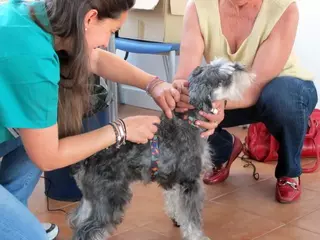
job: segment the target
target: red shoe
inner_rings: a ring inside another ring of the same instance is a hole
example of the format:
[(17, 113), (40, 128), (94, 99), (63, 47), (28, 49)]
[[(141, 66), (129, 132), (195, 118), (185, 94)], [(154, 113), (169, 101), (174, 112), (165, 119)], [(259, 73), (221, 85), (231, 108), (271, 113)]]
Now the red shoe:
[(299, 199), (301, 194), (300, 178), (299, 177), (298, 184), (295, 179), (286, 177), (282, 177), (277, 180), (276, 191), (276, 200), (281, 203), (290, 203), (294, 201)]
[(211, 185), (217, 183), (223, 182), (224, 181), (228, 178), (230, 170), (231, 165), (236, 158), (238, 157), (241, 152), (243, 148), (243, 146), (239, 138), (233, 136), (234, 138), (234, 144), (230, 159), (229, 159), (227, 163), (224, 167), (218, 168), (213, 168), (212, 172), (209, 172), (204, 175), (203, 182), (206, 184)]

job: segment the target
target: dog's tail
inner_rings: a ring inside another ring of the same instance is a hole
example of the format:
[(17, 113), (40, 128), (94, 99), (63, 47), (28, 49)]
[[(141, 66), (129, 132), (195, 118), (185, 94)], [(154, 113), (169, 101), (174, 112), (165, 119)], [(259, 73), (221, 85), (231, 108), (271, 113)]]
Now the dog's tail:
[(69, 224), (71, 228), (72, 228), (74, 232), (72, 240), (102, 240), (107, 239), (108, 235), (105, 229), (105, 225), (101, 224), (101, 220), (97, 219), (97, 216), (91, 202), (85, 199), (82, 199), (79, 205), (69, 216)]
[(112, 233), (115, 229), (122, 221), (126, 204), (131, 201), (132, 194), (127, 183), (118, 184), (102, 182), (106, 188), (99, 188), (103, 189), (89, 198), (85, 196), (82, 199), (80, 205), (69, 215), (69, 223), (73, 231), (73, 240), (106, 240)]
[[(117, 222), (114, 217), (109, 215), (107, 209), (100, 209), (100, 211), (97, 210), (101, 204), (95, 204), (95, 206), (87, 200), (83, 199), (80, 204), (69, 216), (69, 222), (70, 226), (73, 230), (73, 236), (72, 240), (104, 240), (108, 238), (114, 230), (115, 227), (119, 220)], [(116, 219), (121, 219), (121, 217), (116, 217)]]

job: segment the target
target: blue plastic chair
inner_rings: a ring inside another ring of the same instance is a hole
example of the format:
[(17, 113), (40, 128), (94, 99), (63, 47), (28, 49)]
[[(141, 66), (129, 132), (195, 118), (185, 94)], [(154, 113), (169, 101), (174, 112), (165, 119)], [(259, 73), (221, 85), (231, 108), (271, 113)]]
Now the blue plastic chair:
[(175, 59), (176, 55), (180, 48), (180, 44), (176, 43), (164, 43), (145, 41), (125, 38), (115, 37), (115, 48), (126, 52), (125, 61), (128, 57), (129, 53), (144, 54), (163, 54), (163, 60), (166, 73), (167, 81), (172, 81), (175, 73), (176, 68)]

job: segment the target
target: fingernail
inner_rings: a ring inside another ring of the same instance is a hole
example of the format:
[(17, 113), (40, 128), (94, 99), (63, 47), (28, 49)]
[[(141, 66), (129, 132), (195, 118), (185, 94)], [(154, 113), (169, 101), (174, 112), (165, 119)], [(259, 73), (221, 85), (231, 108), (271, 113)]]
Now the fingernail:
[(199, 114), (202, 115), (204, 114), (203, 111), (200, 111)]
[(186, 108), (184, 109), (182, 110), (184, 111), (188, 111), (188, 109)]
[(199, 127), (200, 123), (201, 122), (196, 121), (196, 125), (198, 125)]

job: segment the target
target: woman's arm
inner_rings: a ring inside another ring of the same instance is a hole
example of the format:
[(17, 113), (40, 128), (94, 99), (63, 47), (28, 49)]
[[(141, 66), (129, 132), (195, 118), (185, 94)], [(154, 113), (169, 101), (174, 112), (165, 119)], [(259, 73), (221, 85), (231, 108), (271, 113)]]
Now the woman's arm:
[(246, 108), (255, 105), (260, 95), (263, 88), (274, 78), (280, 74), (290, 55), (294, 44), (299, 18), (297, 5), (294, 3), (289, 6), (273, 29), (270, 35), (259, 48), (256, 54), (251, 70), (257, 75), (253, 85), (248, 89), (243, 100), (238, 102), (228, 101), (226, 108), (229, 109)]
[(107, 126), (97, 130), (76, 136), (64, 138), (59, 141), (58, 136), (58, 128), (57, 124), (53, 126), (45, 129), (21, 129), (19, 130), (24, 146), (29, 157), (38, 167), (44, 171), (48, 171), (67, 166), (83, 160), (88, 157), (101, 150), (115, 144), (115, 134), (111, 126)]
[[(139, 88), (145, 90), (150, 82), (155, 79), (155, 76), (147, 73), (136, 67), (132, 65), (118, 56), (112, 53), (100, 49), (96, 49), (92, 54), (91, 59), (91, 71), (95, 74), (109, 80), (123, 84), (134, 86)], [(165, 113), (168, 118), (172, 118), (172, 110), (175, 108), (176, 104), (180, 99), (180, 93), (169, 84), (164, 81), (162, 84), (156, 85), (150, 93), (152, 97), (155, 101)]]
[(146, 90), (147, 85), (153, 80), (156, 76), (149, 74), (138, 68), (132, 65), (118, 56), (110, 52), (100, 49), (95, 49), (92, 54), (91, 59), (91, 71), (95, 74), (109, 80), (123, 84), (137, 87), (141, 89)]
[(204, 51), (204, 41), (200, 30), (200, 26), (197, 12), (195, 4), (193, 1), (189, 1), (187, 5), (185, 13), (181, 40), (180, 51), (180, 59), (177, 71), (174, 80), (186, 80), (190, 74), (197, 66), (201, 65), (203, 55)]
[(180, 46), (180, 58), (178, 68), (174, 79), (173, 86), (178, 89), (179, 89), (181, 93), (180, 100), (177, 104), (176, 112), (184, 112), (188, 110), (194, 108), (188, 104), (189, 101), (187, 85), (188, 84), (187, 80), (192, 71), (197, 67), (201, 65), (204, 49), (204, 42), (201, 31), (197, 12), (195, 3), (191, 0), (187, 4), (184, 16), (182, 34)]
[[(55, 125), (44, 129), (19, 129), (22, 140), (27, 153), (30, 158), (38, 167), (44, 171), (49, 171), (71, 165), (85, 159), (99, 151), (109, 147), (116, 142), (114, 129), (110, 126), (105, 126), (96, 130), (75, 136), (63, 138), (64, 139), (59, 140), (58, 135), (58, 127), (56, 123)], [(157, 129), (157, 128), (154, 124), (159, 123), (160, 119), (155, 116), (138, 116), (124, 119), (127, 131), (127, 140), (132, 142), (141, 143), (145, 143), (152, 138)]]

